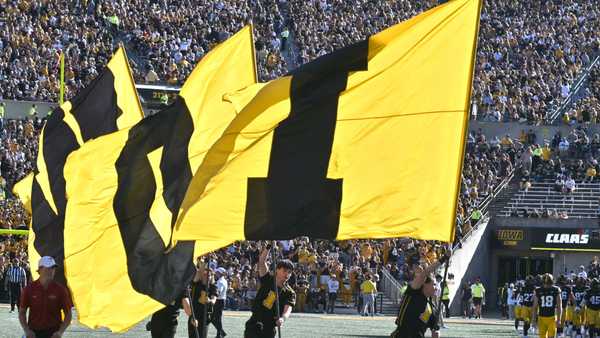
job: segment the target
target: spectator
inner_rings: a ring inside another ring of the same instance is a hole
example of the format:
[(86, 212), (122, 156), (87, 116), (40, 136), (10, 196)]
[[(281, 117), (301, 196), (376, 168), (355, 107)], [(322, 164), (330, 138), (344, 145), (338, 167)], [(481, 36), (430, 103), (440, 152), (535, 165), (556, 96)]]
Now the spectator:
[(369, 315), (374, 316), (375, 312), (375, 307), (374, 307), (376, 292), (377, 294), (377, 289), (375, 284), (373, 275), (369, 274), (366, 277), (365, 281), (361, 284), (360, 288), (363, 299), (363, 308), (362, 315), (367, 316)]
[(332, 274), (329, 279), (328, 284), (327, 282), (328, 288), (328, 300), (327, 304), (328, 308), (328, 313), (329, 313), (333, 314), (335, 309), (335, 303), (337, 298), (337, 294), (339, 289), (339, 282), (334, 274)]
[(571, 194), (575, 191), (576, 187), (576, 185), (575, 181), (572, 177), (568, 177), (566, 181), (565, 182), (563, 189), (563, 193), (567, 194)]
[[(61, 285), (53, 281), (56, 265), (56, 263), (52, 257), (44, 256), (40, 260), (38, 266), (39, 278), (24, 289), (20, 300), (19, 315), (19, 320), (24, 332), (27, 337), (37, 337), (44, 338), (61, 337), (64, 332), (71, 322), (71, 313), (72, 303), (67, 289)], [(29, 316), (27, 319), (27, 310), (29, 310)]]
[(471, 288), (470, 283), (464, 283), (461, 288), (461, 307), (463, 315), (463, 318), (470, 318), (472, 317), (471, 308), (472, 292)]

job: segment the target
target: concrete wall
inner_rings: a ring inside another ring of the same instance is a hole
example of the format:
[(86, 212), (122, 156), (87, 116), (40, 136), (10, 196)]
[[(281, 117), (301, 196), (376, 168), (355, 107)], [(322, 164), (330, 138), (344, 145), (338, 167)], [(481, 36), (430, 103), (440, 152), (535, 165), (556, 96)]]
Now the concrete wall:
[(451, 301), (453, 302), (457, 295), (460, 297), (458, 293), (462, 281), (465, 276), (469, 277), (468, 273), (470, 265), (473, 259), (477, 259), (476, 257), (481, 254), (478, 250), (481, 242), (482, 236), (486, 233), (486, 229), (489, 223), (490, 219), (486, 217), (479, 225), (475, 231), (466, 239), (461, 248), (453, 252), (453, 256), (448, 271), (448, 275), (452, 274), (454, 276), (454, 280), (449, 280), (448, 284), (449, 288), (449, 296)]
[(0, 100), (0, 102), (5, 102), (5, 118), (12, 119), (22, 118), (27, 117), (32, 104), (36, 104), (36, 109), (39, 117), (43, 117), (47, 115), (47, 113), (53, 110), (58, 104), (54, 103), (42, 102), (20, 101), (4, 100)]
[[(462, 279), (460, 280), (456, 279), (454, 283), (458, 289), (465, 282), (474, 280), (476, 277), (480, 277), (484, 286), (490, 285), (492, 274), (490, 274), (490, 265), (491, 247), (489, 244), (492, 232), (489, 230), (490, 226), (488, 225), (482, 233), (475, 252), (470, 261)], [(456, 315), (460, 314), (461, 304), (460, 294), (456, 294), (458, 295), (452, 299), (451, 306), (451, 314)], [(486, 299), (490, 299), (486, 294)]]
[[(490, 122), (470, 121), (469, 130), (475, 133), (480, 127), (483, 133), (487, 138), (489, 140), (494, 137), (501, 138), (507, 134), (508, 134), (513, 138), (518, 138), (522, 130), (528, 131), (533, 129), (537, 137), (537, 143), (542, 144), (545, 140), (550, 141), (559, 130), (564, 137), (577, 126), (557, 125), (559, 126), (531, 126), (526, 124), (515, 122), (502, 123)], [(586, 127), (591, 134), (600, 133), (600, 125), (595, 124), (591, 124)]]
[(492, 221), (492, 228), (507, 227), (518, 227), (561, 228), (586, 228), (586, 229), (598, 227), (598, 219), (556, 219), (556, 220), (541, 218), (528, 218), (506, 217), (495, 217)]

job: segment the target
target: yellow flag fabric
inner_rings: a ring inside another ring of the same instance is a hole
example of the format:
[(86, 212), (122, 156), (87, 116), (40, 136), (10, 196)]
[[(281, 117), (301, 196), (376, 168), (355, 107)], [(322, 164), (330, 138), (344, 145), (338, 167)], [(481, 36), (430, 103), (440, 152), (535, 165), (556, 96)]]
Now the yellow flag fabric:
[(351, 46), (322, 57), (301, 67), (289, 76), (226, 97), (242, 109), (220, 138), (209, 150), (188, 188), (173, 235), (174, 240), (197, 240), (205, 252), (215, 249), (211, 243), (225, 244), (242, 239), (282, 239), (306, 235), (318, 238), (335, 239), (403, 237), (447, 241), (452, 240), (465, 136), (480, 9), (479, 0), (454, 0), (446, 3)]
[(31, 186), (32, 188), (34, 174), (30, 173), (23, 178), (13, 186), (13, 192), (21, 201), (25, 210), (30, 214), (32, 213), (31, 202)]
[(125, 50), (121, 47), (116, 52), (107, 65), (93, 81), (70, 100), (54, 110), (48, 119), (40, 135), (39, 146), (34, 176), (28, 176), (16, 185), (16, 191), (32, 216), (31, 233), (29, 237), (30, 266), (37, 266), (37, 257), (45, 255), (54, 257), (59, 265), (55, 278), (58, 282), (65, 284), (63, 265), (64, 252), (63, 245), (63, 226), (66, 201), (63, 168), (67, 156), (85, 142), (96, 137), (130, 126), (141, 119), (143, 115), (129, 67)]
[(178, 243), (175, 247), (169, 248), (174, 220), (192, 175), (202, 159), (202, 155), (219, 136), (237, 113), (230, 103), (221, 99), (225, 93), (239, 90), (256, 83), (252, 31), (251, 27), (246, 27), (212, 50), (201, 60), (185, 83), (174, 103), (164, 110), (127, 129), (101, 137), (88, 143), (70, 155), (65, 166), (66, 187), (69, 198), (65, 223), (65, 247), (67, 275), (81, 323), (90, 327), (106, 327), (115, 332), (124, 331), (178, 297), (195, 271), (193, 263), (194, 242)]
[[(32, 214), (31, 203), (31, 193), (33, 181), (34, 174), (30, 173), (25, 177), (15, 184), (13, 188), (13, 193), (17, 195), (21, 201), (25, 210), (31, 215)], [(29, 231), (27, 239), (28, 239), (28, 257), (30, 266), (35, 267), (36, 262), (38, 262), (41, 257), (37, 251), (34, 244), (35, 240), (35, 234), (31, 228), (31, 220), (28, 225)], [(31, 269), (31, 273), (33, 280), (36, 280), (39, 276), (37, 269)]]

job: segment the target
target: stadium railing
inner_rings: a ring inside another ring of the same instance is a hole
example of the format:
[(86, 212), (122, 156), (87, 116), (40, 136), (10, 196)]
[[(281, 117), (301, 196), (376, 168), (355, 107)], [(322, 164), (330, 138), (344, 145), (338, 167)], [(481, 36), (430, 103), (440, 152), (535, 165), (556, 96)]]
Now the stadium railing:
[(401, 285), (399, 281), (394, 278), (391, 274), (386, 268), (382, 268), (381, 282), (382, 288), (382, 293), (390, 299), (394, 303), (392, 304), (398, 305), (400, 301), (401, 295), (402, 297), (401, 290)]
[[(515, 173), (518, 169), (514, 169), (509, 176), (504, 179), (494, 190), (491, 194), (488, 194), (484, 200), (480, 203), (478, 208), (481, 212), (482, 216), (477, 223), (473, 225), (469, 231), (462, 236), (459, 240), (453, 247), (453, 251), (459, 248), (472, 234), (485, 219), (489, 217), (488, 208), (490, 204), (509, 184), (514, 177)], [(469, 219), (474, 214), (469, 215)]]
[(575, 82), (568, 96), (547, 118), (547, 123), (551, 124), (555, 123), (574, 102), (578, 93), (581, 88), (585, 83), (590, 74), (592, 69), (598, 64), (600, 63), (600, 53), (594, 59), (582, 72)]

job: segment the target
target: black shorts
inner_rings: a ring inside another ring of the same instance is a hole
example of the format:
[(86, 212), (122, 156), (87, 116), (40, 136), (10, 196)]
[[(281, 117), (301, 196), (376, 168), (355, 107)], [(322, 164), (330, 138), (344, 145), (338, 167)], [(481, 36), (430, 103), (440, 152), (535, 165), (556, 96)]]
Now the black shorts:
[(476, 297), (474, 297), (473, 300), (473, 304), (476, 305), (481, 305), (482, 303), (482, 298)]
[(251, 319), (246, 322), (245, 327), (244, 338), (274, 338), (276, 334), (276, 329), (273, 327), (267, 327), (262, 323)]
[(59, 331), (59, 327), (51, 329), (43, 330), (32, 330), (35, 334), (36, 338), (51, 338), (51, 337), (55, 332)]

